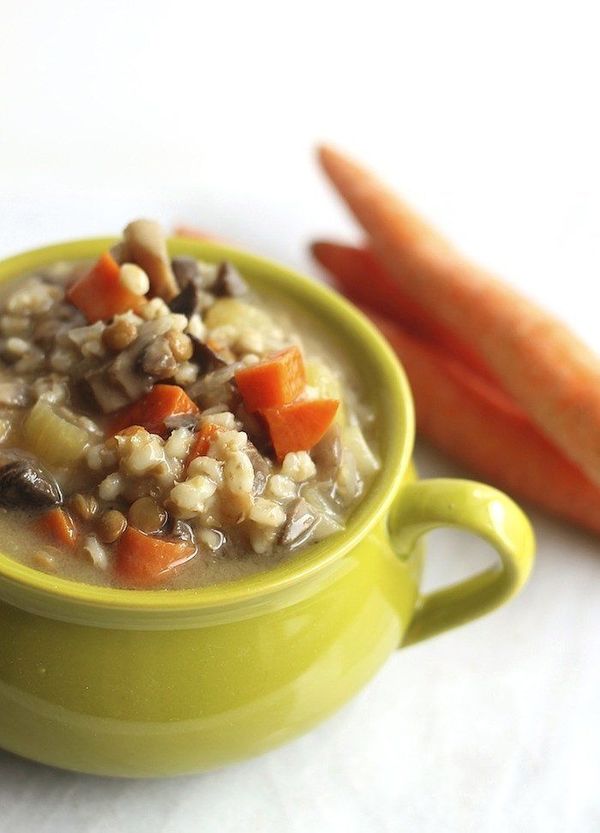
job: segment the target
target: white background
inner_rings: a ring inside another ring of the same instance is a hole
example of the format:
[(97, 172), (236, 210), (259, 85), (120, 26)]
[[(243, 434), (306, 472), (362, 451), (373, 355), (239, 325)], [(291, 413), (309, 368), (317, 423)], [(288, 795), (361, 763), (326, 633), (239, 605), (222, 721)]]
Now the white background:
[[(324, 137), (370, 163), (468, 251), (564, 317), (597, 348), (600, 265), (600, 131), (597, 126), (599, 58), (594, 2), (378, 2), (155, 2), (0, 0), (0, 255), (70, 236), (116, 232), (136, 213), (198, 224), (245, 246), (315, 274), (304, 247), (315, 234), (358, 235), (316, 172), (311, 148)], [(0, 752), (0, 830), (43, 833), (268, 831), (471, 833), (595, 833), (600, 827), (600, 547), (597, 541), (533, 513), (538, 540), (538, 562), (530, 584), (519, 598), (490, 617), (392, 657), (373, 682), (341, 713), (309, 735), (278, 751), (214, 774), (151, 783), (90, 778), (47, 769)], [(448, 580), (483, 562), (483, 546), (463, 536), (441, 532), (432, 536), (428, 582)], [(462, 473), (430, 449), (420, 447), (416, 457), (424, 475)]]

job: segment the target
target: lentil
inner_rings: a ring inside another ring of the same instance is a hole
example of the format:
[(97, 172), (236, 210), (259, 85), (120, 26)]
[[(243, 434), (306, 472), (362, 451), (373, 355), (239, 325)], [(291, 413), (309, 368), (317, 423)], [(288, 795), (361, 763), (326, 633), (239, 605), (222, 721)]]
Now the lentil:
[(130, 506), (128, 514), (128, 520), (130, 524), (145, 533), (154, 533), (159, 531), (165, 525), (167, 518), (167, 512), (161, 507), (150, 497), (141, 497)]
[(99, 504), (94, 495), (87, 494), (75, 493), (69, 500), (69, 507), (77, 517), (84, 521), (89, 521), (98, 514), (99, 508)]
[(120, 511), (112, 509), (106, 512), (101, 516), (97, 524), (97, 534), (99, 539), (102, 543), (109, 544), (113, 543), (118, 540), (125, 530), (127, 526), (127, 521), (124, 515)]

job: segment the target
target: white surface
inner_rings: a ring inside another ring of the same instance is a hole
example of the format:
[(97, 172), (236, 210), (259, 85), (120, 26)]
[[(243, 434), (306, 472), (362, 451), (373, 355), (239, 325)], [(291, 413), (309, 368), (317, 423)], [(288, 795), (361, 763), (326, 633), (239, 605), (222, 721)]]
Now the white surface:
[[(597, 104), (598, 53), (593, 3), (474, 2), (390, 4), (303, 3), (104, 2), (0, 0), (0, 181), (3, 196), (0, 255), (65, 237), (118, 231), (128, 217), (142, 212), (200, 224), (235, 241), (307, 270), (304, 246), (311, 235), (351, 231), (351, 226), (314, 171), (310, 148), (320, 136), (337, 142), (373, 164), (471, 252), (564, 316), (599, 349), (600, 179)], [(371, 684), (342, 712), (312, 733), (285, 748), (214, 774), (152, 783), (102, 780), (53, 771), (0, 753), (0, 830), (44, 833), (274, 831), (469, 833), (593, 833), (600, 828), (600, 604), (600, 547), (598, 542), (534, 514), (540, 554), (533, 578), (520, 598), (483, 620), (392, 657)], [(431, 543), (430, 577), (442, 582), (483, 562), (482, 545), (457, 535), (437, 532)], [(416, 456), (424, 474), (460, 473), (433, 452), (422, 448)]]

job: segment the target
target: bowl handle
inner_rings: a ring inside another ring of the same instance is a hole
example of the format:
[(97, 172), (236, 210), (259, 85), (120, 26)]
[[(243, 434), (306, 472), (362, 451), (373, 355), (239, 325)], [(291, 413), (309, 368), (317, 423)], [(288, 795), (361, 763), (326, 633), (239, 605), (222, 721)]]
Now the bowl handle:
[(390, 515), (389, 526), (393, 543), (400, 557), (409, 557), (419, 537), (431, 530), (442, 526), (464, 529), (477, 535), (489, 542), (498, 551), (499, 559), (497, 565), (470, 578), (418, 598), (414, 614), (403, 639), (402, 646), (410, 645), (476, 618), (496, 608), (518, 592), (526, 580), (532, 568), (535, 542), (530, 523), (519, 507), (503, 493), (489, 486), (472, 481), (451, 479), (432, 479), (408, 483), (401, 489)]

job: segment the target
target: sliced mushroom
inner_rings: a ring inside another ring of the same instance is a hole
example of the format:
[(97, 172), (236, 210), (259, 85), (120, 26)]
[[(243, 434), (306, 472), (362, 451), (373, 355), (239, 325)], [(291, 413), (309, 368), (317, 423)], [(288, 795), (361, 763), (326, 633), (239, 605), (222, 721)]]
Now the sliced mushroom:
[(42, 467), (31, 460), (23, 458), (6, 462), (0, 469), (0, 506), (11, 509), (42, 509), (62, 504), (63, 499), (61, 491), (55, 479)]
[(201, 298), (200, 294), (202, 290), (194, 283), (190, 282), (185, 287), (177, 296), (170, 301), (169, 306), (172, 312), (186, 315), (189, 319), (201, 307)]
[(198, 365), (201, 374), (204, 375), (224, 367), (228, 364), (223, 359), (206, 344), (193, 336), (190, 336), (193, 344), (194, 350), (191, 360)]
[(171, 267), (166, 245), (166, 241), (161, 227), (156, 221), (140, 219), (132, 222), (124, 229), (124, 241), (127, 252), (127, 256), (144, 269), (149, 278), (151, 295), (163, 298), (167, 302), (173, 299), (179, 292), (179, 288)]
[(219, 266), (215, 280), (211, 288), (211, 292), (218, 297), (238, 297), (246, 294), (248, 290), (246, 282), (238, 271), (230, 262), (224, 261)]
[(173, 354), (169, 341), (163, 336), (157, 338), (148, 345), (143, 353), (142, 366), (144, 372), (156, 379), (167, 379), (172, 377), (177, 367), (177, 362)]
[(139, 354), (122, 351), (114, 360), (111, 364), (108, 370), (108, 379), (114, 384), (118, 385), (125, 394), (129, 402), (137, 400), (152, 387), (152, 379), (147, 374), (142, 372), (138, 366), (138, 362)]
[(308, 535), (316, 523), (318, 519), (315, 511), (304, 498), (300, 497), (293, 501), (288, 509), (286, 522), (280, 534), (279, 542), (282, 546), (289, 547), (300, 545)]
[(104, 413), (110, 413), (123, 407), (133, 401), (124, 391), (107, 375), (112, 367), (112, 363), (108, 363), (88, 373), (84, 378), (84, 380), (98, 405)]
[(190, 283), (194, 283), (201, 289), (203, 282), (201, 272), (197, 261), (195, 258), (187, 256), (179, 256), (171, 259), (171, 267), (180, 288), (186, 288)]
[(342, 456), (342, 451), (341, 432), (338, 424), (334, 423), (318, 443), (313, 448), (311, 452), (311, 456), (317, 468), (319, 479), (324, 480), (329, 480), (334, 479), (340, 467)]
[(257, 414), (250, 413), (242, 403), (235, 412), (236, 419), (242, 424), (242, 428), (259, 454), (272, 456), (272, 446), (266, 424)]
[(145, 351), (170, 328), (168, 316), (142, 323), (138, 329), (138, 335), (133, 343), (99, 367), (86, 371), (83, 376), (103, 412), (109, 413), (137, 400), (151, 389), (155, 378), (144, 370), (143, 363)]

